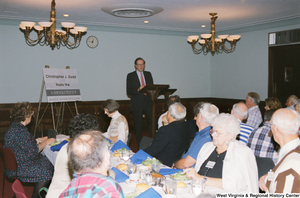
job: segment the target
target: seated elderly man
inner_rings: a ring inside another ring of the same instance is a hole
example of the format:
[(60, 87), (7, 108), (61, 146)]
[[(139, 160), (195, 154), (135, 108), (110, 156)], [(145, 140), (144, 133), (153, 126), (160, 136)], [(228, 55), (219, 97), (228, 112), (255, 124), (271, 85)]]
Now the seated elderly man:
[(108, 144), (106, 138), (98, 131), (88, 130), (78, 135), (73, 139), (71, 140), (68, 146), (68, 157), (73, 170), (74, 170), (74, 178), (69, 185), (63, 192), (59, 197), (124, 197), (121, 187), (116, 181), (107, 175), (107, 173), (110, 168), (110, 153), (108, 149)]
[(258, 175), (256, 161), (252, 151), (245, 145), (237, 141), (236, 140), (236, 135), (240, 133), (240, 125), (237, 119), (232, 115), (222, 113), (215, 118), (212, 124), (213, 127), (211, 131), (213, 142), (206, 143), (201, 149), (198, 155), (195, 168), (189, 168), (184, 170), (184, 172), (188, 178), (199, 179), (204, 179), (206, 185), (221, 188), (228, 192), (241, 193), (258, 193)]
[(290, 109), (278, 109), (273, 115), (271, 121), (271, 128), (274, 139), (279, 144), (281, 148), (279, 154), (278, 162), (276, 166), (267, 174), (261, 177), (259, 185), (261, 189), (269, 193), (300, 193), (300, 165), (300, 141), (298, 137), (298, 131), (300, 124), (300, 118), (299, 114), (295, 111)]
[(181, 169), (188, 168), (194, 166), (197, 160), (197, 157), (200, 150), (203, 145), (208, 142), (212, 141), (209, 131), (211, 128), (211, 124), (214, 118), (219, 114), (219, 110), (215, 105), (208, 103), (202, 103), (202, 105), (197, 105), (198, 107), (197, 119), (196, 122), (199, 129), (199, 132), (197, 132), (193, 141), (190, 147), (183, 157), (179, 160), (173, 164), (173, 168), (177, 168)]
[(247, 122), (246, 124), (254, 128), (255, 129), (259, 127), (259, 126), (262, 122), (262, 116), (258, 105), (260, 102), (260, 95), (255, 92), (249, 92), (246, 98), (246, 104), (249, 109), (248, 110), (248, 115)]
[(186, 108), (182, 104), (178, 103), (173, 103), (169, 108), (167, 115), (167, 117), (169, 124), (160, 128), (155, 135), (155, 137), (151, 145), (147, 148), (144, 151), (161, 161), (164, 164), (168, 166), (172, 166), (173, 162), (179, 159), (182, 155), (188, 148), (189, 144), (189, 129), (183, 120), (186, 115)]
[[(49, 198), (58, 197), (63, 191), (70, 183), (73, 177), (73, 171), (69, 164), (67, 153), (67, 148), (68, 144), (67, 144), (62, 147), (57, 155), (55, 163), (54, 172), (53, 178), (47, 194), (45, 198)], [(85, 130), (90, 129), (94, 130), (98, 130), (99, 126), (99, 124), (97, 118), (93, 115), (84, 113), (76, 116), (72, 118), (69, 124), (68, 129), (70, 136), (71, 139)]]
[(253, 151), (255, 156), (265, 158), (270, 158), (273, 160), (274, 164), (276, 164), (278, 159), (278, 155), (277, 151), (276, 151), (273, 143), (272, 138), (269, 134), (271, 130), (271, 125), (270, 121), (273, 114), (276, 110), (275, 109), (271, 109), (271, 110), (266, 111), (264, 115), (264, 120), (263, 126), (262, 126), (257, 129), (253, 130), (249, 137), (247, 145)]
[[(168, 124), (167, 116), (167, 112), (169, 111), (167, 111), (161, 115), (158, 120), (158, 129), (163, 126)], [(169, 96), (168, 105), (168, 107), (174, 103), (176, 102), (180, 103), (181, 101), (180, 97), (177, 95), (173, 95), (175, 96)]]
[(237, 119), (239, 121), (241, 130), (239, 135), (237, 136), (239, 141), (245, 144), (247, 144), (248, 139), (250, 134), (253, 130), (253, 127), (250, 126), (242, 122), (243, 120), (247, 118), (248, 114), (248, 107), (242, 102), (234, 104), (232, 109), (231, 114), (235, 116)]
[(287, 100), (286, 103), (287, 109), (290, 109), (295, 110), (294, 104), (295, 105), (298, 99), (298, 97), (294, 95), (290, 95)]

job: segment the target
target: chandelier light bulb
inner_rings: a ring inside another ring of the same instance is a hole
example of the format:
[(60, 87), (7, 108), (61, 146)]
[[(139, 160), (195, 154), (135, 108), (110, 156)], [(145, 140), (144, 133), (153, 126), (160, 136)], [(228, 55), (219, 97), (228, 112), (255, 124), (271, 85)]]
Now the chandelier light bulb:
[(46, 27), (46, 28), (51, 26), (52, 24), (52, 22), (38, 22), (38, 24), (42, 27)]
[(37, 25), (33, 27), (38, 31), (42, 31), (43, 29), (41, 26)]
[(22, 21), (21, 23), (25, 28), (29, 27), (31, 29), (35, 24), (35, 22), (26, 21)]

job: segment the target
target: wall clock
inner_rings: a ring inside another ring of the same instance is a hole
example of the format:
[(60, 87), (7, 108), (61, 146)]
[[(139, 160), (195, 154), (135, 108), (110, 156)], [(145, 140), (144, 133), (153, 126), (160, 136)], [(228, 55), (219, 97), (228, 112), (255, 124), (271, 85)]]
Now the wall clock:
[(88, 47), (92, 48), (96, 48), (98, 46), (99, 42), (97, 38), (98, 37), (93, 36), (89, 36), (86, 41)]

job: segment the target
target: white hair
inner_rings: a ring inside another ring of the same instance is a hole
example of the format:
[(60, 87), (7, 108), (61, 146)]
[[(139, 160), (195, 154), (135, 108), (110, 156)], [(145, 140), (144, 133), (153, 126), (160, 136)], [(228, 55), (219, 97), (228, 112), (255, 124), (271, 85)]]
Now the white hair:
[[(297, 104), (298, 97), (294, 95), (291, 95), (291, 97), (290, 95), (288, 99), (289, 101), (290, 102), (294, 105)], [(298, 102), (298, 104), (299, 104), (299, 103)]]
[(272, 124), (277, 127), (278, 130), (283, 133), (287, 135), (290, 135), (297, 134), (300, 126), (300, 116), (295, 110), (287, 109), (278, 109), (273, 115), (271, 119)]
[(234, 115), (222, 113), (218, 115), (217, 115), (214, 120), (212, 124), (213, 127), (218, 127), (223, 129), (228, 133), (232, 134), (233, 135), (233, 139), (235, 139), (238, 134), (240, 133), (240, 124), (239, 122)]
[(233, 108), (233, 113), (239, 117), (243, 119), (245, 119), (247, 117), (248, 113), (248, 107), (246, 111), (241, 111), (243, 110), (239, 108), (239, 104), (245, 104), (243, 103), (236, 103), (235, 105), (234, 103), (232, 110)]
[[(297, 99), (295, 103), (293, 103), (297, 106), (300, 107), (300, 99), (298, 99), (298, 101)], [(300, 108), (299, 108), (299, 109), (300, 109)]]
[(211, 125), (215, 117), (219, 114), (219, 110), (215, 105), (208, 103), (204, 103), (200, 110), (200, 112), (202, 116), (203, 121), (206, 122), (206, 123)]
[(169, 106), (169, 111), (171, 116), (177, 120), (181, 120), (185, 118), (186, 114), (186, 110), (185, 106), (184, 106), (180, 103), (176, 102)]

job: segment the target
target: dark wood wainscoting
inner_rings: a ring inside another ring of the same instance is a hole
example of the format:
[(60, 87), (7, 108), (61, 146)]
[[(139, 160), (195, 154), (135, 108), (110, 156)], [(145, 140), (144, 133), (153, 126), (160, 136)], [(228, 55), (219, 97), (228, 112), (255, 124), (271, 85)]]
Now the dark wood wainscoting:
[[(220, 112), (230, 113), (233, 104), (243, 100), (237, 99), (211, 98), (183, 98), (181, 100), (183, 105), (185, 105), (187, 109), (187, 120), (193, 119), (193, 107), (199, 102), (209, 102), (216, 105), (219, 108)], [(110, 119), (104, 113), (101, 106), (104, 101), (83, 101), (76, 103), (77, 105), (78, 113), (89, 113), (94, 115), (98, 118), (101, 132), (102, 130), (104, 133), (109, 125)], [(5, 133), (11, 122), (10, 117), (10, 112), (14, 105), (15, 104), (0, 104), (0, 141), (2, 141)], [(43, 135), (46, 136), (48, 129), (53, 129), (52, 115), (50, 105), (45, 112), (40, 124), (37, 130), (36, 136), (39, 137)], [(68, 134), (67, 127), (71, 118), (76, 114), (75, 107), (75, 103), (70, 102), (66, 103), (62, 125), (58, 128), (60, 133)], [(127, 118), (129, 126), (130, 132), (135, 133), (134, 125), (133, 121), (133, 117), (130, 111), (130, 100), (118, 100), (120, 107), (119, 111)], [(157, 118), (168, 109), (164, 99), (160, 99), (156, 101), (156, 119)], [(38, 108), (38, 103), (32, 103), (34, 114), (32, 121), (28, 126), (29, 131), (33, 134), (35, 125)], [(40, 116), (44, 111), (48, 103), (42, 103), (40, 112)], [(146, 119), (143, 119), (143, 125), (145, 130), (147, 130), (148, 126)], [(261, 101), (260, 108), (263, 114), (264, 112), (264, 102)], [(56, 108), (54, 104), (54, 111), (60, 108), (60, 103), (56, 103)], [(55, 123), (57, 118), (57, 114), (55, 112)]]

